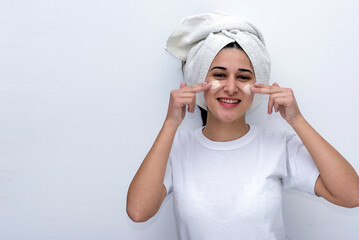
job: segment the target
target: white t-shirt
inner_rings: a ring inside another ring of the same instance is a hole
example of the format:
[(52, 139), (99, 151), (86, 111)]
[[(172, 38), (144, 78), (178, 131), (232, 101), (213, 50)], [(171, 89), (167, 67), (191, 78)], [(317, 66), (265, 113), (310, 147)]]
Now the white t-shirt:
[(173, 191), (174, 211), (180, 240), (223, 239), (247, 240), (252, 239), (285, 239), (284, 227), (282, 217), (282, 187), (294, 189), (315, 195), (314, 188), (319, 172), (313, 160), (297, 135), (283, 133), (275, 130), (263, 129), (250, 125), (249, 133), (240, 138), (232, 141), (222, 142), (211, 141), (202, 134), (202, 127), (194, 131), (177, 133), (171, 151), (167, 166), (164, 182), (168, 195)]

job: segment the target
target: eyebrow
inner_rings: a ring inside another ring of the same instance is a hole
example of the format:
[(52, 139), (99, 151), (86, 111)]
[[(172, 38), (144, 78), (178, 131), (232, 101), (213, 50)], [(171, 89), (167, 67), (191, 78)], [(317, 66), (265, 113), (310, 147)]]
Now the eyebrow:
[[(239, 68), (238, 71), (247, 72), (251, 73), (252, 75), (253, 73), (251, 70), (247, 69)], [(214, 67), (209, 71), (211, 71), (215, 69), (228, 70), (224, 67), (216, 66)]]

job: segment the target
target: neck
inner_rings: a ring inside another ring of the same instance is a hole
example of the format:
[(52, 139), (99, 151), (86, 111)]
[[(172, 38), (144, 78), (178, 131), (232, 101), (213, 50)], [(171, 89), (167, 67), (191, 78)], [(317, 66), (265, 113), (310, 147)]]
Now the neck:
[(245, 121), (245, 116), (233, 122), (220, 122), (213, 118), (208, 114), (207, 122), (205, 127), (203, 130), (203, 134), (209, 139), (213, 141), (223, 142), (224, 141), (229, 141), (237, 139), (245, 135), (249, 130), (249, 126)]

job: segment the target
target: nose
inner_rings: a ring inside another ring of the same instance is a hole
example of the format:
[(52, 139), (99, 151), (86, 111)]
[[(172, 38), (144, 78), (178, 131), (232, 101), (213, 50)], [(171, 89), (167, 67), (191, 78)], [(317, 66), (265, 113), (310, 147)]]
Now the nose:
[(230, 95), (232, 95), (238, 92), (239, 88), (238, 88), (236, 79), (232, 77), (227, 79), (226, 79), (224, 87), (224, 91), (225, 91)]

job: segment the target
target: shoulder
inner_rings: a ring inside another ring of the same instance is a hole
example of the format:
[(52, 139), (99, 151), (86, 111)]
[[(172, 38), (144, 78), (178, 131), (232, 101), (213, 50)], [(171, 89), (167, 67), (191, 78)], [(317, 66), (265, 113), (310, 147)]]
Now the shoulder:
[(289, 144), (290, 145), (300, 143), (296, 134), (288, 131), (286, 130), (281, 130), (268, 128), (264, 128), (258, 127), (257, 134), (257, 140), (260, 146), (279, 149), (280, 148), (287, 148)]
[(184, 146), (193, 144), (194, 141), (196, 141), (196, 134), (202, 129), (196, 129), (194, 130), (187, 130), (183, 131), (179, 130), (176, 134), (174, 139), (173, 146), (178, 147), (184, 147)]
[(273, 129), (269, 128), (256, 127), (257, 129), (257, 136), (262, 139), (274, 141), (279, 140), (285, 140), (291, 137), (293, 134), (290, 133), (286, 131), (282, 130)]
[(195, 136), (200, 129), (196, 129), (192, 130), (182, 130), (184, 131), (179, 130), (176, 134), (175, 137), (175, 141), (178, 142), (185, 142), (190, 141), (196, 138), (195, 137)]
[(193, 152), (196, 148), (197, 144), (196, 137), (196, 130), (187, 130), (183, 131), (179, 130), (176, 134), (172, 145), (170, 156), (172, 160), (171, 161), (174, 159), (180, 158), (181, 159), (186, 158), (188, 154), (192, 151)]

